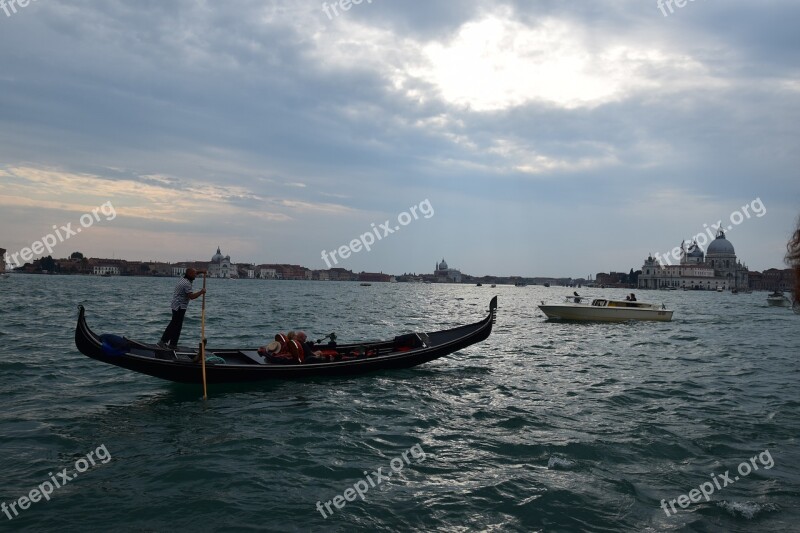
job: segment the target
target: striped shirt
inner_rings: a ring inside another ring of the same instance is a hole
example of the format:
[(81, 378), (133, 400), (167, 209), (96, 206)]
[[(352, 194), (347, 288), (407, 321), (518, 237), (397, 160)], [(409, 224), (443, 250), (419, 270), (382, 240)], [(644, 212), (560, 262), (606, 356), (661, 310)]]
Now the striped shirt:
[(192, 282), (188, 279), (184, 277), (177, 284), (174, 291), (171, 307), (174, 311), (181, 309), (187, 309), (189, 301), (189, 295), (192, 291)]

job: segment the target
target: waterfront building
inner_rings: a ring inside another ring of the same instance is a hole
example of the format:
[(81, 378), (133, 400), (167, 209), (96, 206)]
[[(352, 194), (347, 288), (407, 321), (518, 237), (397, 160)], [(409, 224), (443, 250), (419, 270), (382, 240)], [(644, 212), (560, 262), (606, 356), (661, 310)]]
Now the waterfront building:
[(436, 264), (434, 275), (435, 281), (442, 283), (462, 283), (462, 274), (459, 270), (450, 268), (443, 257), (441, 262)]
[(231, 259), (229, 255), (224, 256), (222, 255), (219, 247), (218, 246), (216, 253), (212, 258), (210, 263), (208, 265), (208, 277), (215, 278), (227, 278), (238, 277), (238, 272), (235, 264), (231, 263)]
[(107, 265), (95, 265), (93, 268), (93, 275), (105, 275), (120, 276), (120, 267), (113, 265)]
[(277, 271), (275, 268), (268, 268), (264, 266), (259, 267), (258, 278), (261, 279), (279, 279)]
[(331, 281), (357, 281), (358, 277), (352, 271), (337, 267), (338, 268), (332, 268), (328, 270), (328, 279)]
[(772, 268), (759, 272), (749, 272), (750, 288), (754, 290), (776, 291), (791, 292), (795, 286), (794, 273), (794, 269), (783, 269)]
[(379, 273), (373, 273), (361, 272), (358, 276), (358, 281), (365, 282), (390, 282), (392, 276), (387, 274)]
[[(629, 274), (622, 272), (613, 272), (607, 273), (597, 273), (595, 277), (596, 279), (596, 284), (605, 287), (611, 287), (626, 288), (630, 286), (632, 282), (629, 279)], [(551, 282), (555, 284), (555, 281)]]
[(726, 239), (724, 231), (720, 230), (704, 254), (697, 242), (693, 242), (687, 249), (682, 242), (680, 263), (675, 265), (664, 264), (650, 256), (645, 260), (637, 286), (642, 289), (654, 289), (671, 287), (701, 290), (734, 289), (747, 289), (749, 285), (749, 275), (747, 267), (738, 261), (732, 243)]
[(170, 263), (160, 262), (148, 262), (149, 274), (155, 276), (168, 276), (173, 275), (172, 270), (172, 266)]

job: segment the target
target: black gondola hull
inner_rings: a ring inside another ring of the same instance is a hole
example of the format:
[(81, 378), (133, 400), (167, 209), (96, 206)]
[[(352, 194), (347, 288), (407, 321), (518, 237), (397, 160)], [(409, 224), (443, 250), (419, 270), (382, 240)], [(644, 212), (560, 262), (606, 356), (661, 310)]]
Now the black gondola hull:
[[(347, 350), (368, 347), (385, 346), (389, 353), (375, 357), (324, 363), (284, 365), (272, 364), (206, 364), (207, 382), (211, 384), (255, 382), (276, 379), (293, 379), (318, 376), (348, 376), (383, 370), (410, 368), (439, 358), (489, 338), (496, 317), (497, 297), (491, 300), (488, 317), (477, 323), (427, 334), (429, 345), (408, 351), (391, 353), (390, 349), (391, 341), (354, 344), (340, 347)], [(114, 355), (104, 348), (100, 337), (91, 330), (86, 322), (84, 309), (81, 305), (75, 335), (76, 345), (80, 352), (93, 359), (154, 377), (180, 383), (202, 383), (201, 365), (190, 361), (159, 358), (159, 350), (153, 346), (152, 356), (145, 350)], [(225, 359), (237, 359), (236, 355), (256, 350), (222, 349), (206, 349), (207, 355), (218, 355)]]

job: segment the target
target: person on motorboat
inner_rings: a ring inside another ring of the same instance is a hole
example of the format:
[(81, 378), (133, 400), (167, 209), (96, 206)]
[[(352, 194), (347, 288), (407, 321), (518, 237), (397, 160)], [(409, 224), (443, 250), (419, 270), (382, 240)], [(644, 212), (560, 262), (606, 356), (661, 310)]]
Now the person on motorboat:
[(634, 293), (630, 293), (630, 295), (626, 297), (626, 301), (636, 302), (637, 301), (636, 297)]

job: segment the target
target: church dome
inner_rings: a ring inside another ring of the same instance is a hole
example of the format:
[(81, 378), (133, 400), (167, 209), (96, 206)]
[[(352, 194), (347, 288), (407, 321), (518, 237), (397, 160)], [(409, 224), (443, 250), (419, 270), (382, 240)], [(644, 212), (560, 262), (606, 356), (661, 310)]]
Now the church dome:
[(222, 261), (223, 257), (221, 253), (220, 249), (218, 246), (216, 253), (212, 258), (211, 261), (217, 263), (221, 261)]
[(441, 260), (443, 261), (439, 264), (438, 269), (441, 270), (447, 270), (448, 268), (448, 266), (444, 259)]
[(709, 246), (707, 251), (709, 255), (735, 255), (734, 247), (725, 237), (724, 232), (720, 231), (716, 238)]

